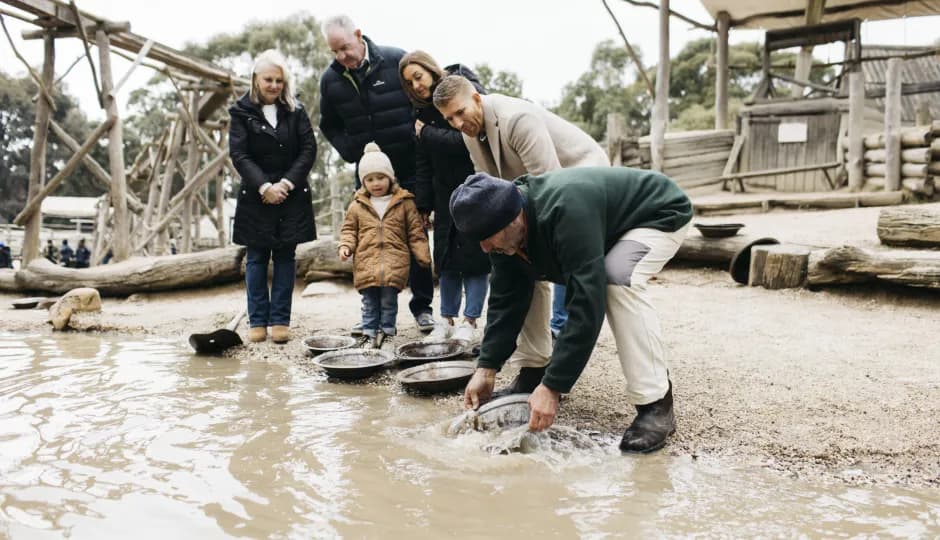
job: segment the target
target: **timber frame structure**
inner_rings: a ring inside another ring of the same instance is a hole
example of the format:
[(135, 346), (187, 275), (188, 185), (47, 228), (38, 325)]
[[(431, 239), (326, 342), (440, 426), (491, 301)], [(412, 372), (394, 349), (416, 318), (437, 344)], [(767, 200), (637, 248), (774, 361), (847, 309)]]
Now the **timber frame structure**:
[[(180, 251), (189, 252), (193, 248), (192, 225), (197, 226), (203, 212), (215, 224), (220, 247), (226, 245), (223, 205), (225, 173), (238, 177), (228, 156), (227, 123), (210, 118), (250, 83), (227, 70), (131, 32), (129, 22), (113, 22), (78, 9), (74, 0), (0, 0), (13, 11), (0, 5), (0, 22), (10, 46), (39, 88), (34, 135), (30, 159), (28, 201), (13, 223), (24, 226), (23, 265), (40, 256), (39, 238), (41, 219), (39, 209), (43, 198), (52, 193), (78, 166), (84, 166), (107, 191), (99, 205), (91, 264), (98, 264), (109, 250), (117, 262), (135, 255), (159, 255), (168, 252), (170, 226), (179, 221), (182, 235)], [(51, 118), (55, 77), (55, 41), (64, 38), (81, 39), (95, 84), (100, 106), (107, 113), (104, 121), (79, 143)], [(172, 83), (179, 101), (169, 124), (155, 141), (144, 144), (139, 154), (126, 167), (123, 144), (122, 121), (118, 112), (119, 92), (129, 77), (141, 65), (163, 74)], [(23, 31), (22, 39), (41, 39), (45, 45), (41, 73), (37, 73), (19, 53), (2, 19), (9, 16), (37, 26), (37, 30)], [(45, 177), (46, 142), (51, 132), (74, 154), (51, 179)], [(105, 136), (108, 140), (108, 167), (101, 166), (89, 153)], [(134, 62), (116, 82), (111, 63), (112, 53)], [(146, 182), (148, 193), (144, 202), (128, 189), (128, 179)], [(208, 185), (216, 182), (214, 202), (207, 200)], [(184, 179), (182, 188), (173, 193), (177, 174)], [(98, 67), (93, 60), (90, 45), (97, 47)]]

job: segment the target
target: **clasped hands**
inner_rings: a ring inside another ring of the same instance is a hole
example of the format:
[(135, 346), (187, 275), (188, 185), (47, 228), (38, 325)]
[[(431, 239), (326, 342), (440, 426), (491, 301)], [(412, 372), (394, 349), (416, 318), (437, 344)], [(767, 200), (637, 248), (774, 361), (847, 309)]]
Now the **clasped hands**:
[(271, 184), (264, 192), (262, 195), (262, 199), (265, 204), (271, 204), (275, 205), (280, 204), (287, 198), (289, 191), (288, 186), (283, 182), (279, 181)]

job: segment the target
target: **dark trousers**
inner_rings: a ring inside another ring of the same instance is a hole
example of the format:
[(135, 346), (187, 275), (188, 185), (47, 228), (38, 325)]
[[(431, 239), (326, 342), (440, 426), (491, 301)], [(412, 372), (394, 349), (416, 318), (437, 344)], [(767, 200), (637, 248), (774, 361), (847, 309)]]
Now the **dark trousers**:
[(430, 268), (420, 266), (412, 253), (410, 260), (409, 284), (412, 295), (412, 297), (409, 303), (409, 308), (415, 318), (422, 313), (432, 313), (433, 310), (431, 304), (433, 299), (434, 289), (432, 272)]
[[(295, 254), (296, 246), (292, 245), (275, 250), (251, 247), (246, 247), (246, 281), (248, 312), (250, 327), (265, 327), (275, 325), (289, 326), (291, 313), (292, 295), (296, 275)], [(273, 259), (273, 273), (269, 295), (268, 287), (268, 263)]]

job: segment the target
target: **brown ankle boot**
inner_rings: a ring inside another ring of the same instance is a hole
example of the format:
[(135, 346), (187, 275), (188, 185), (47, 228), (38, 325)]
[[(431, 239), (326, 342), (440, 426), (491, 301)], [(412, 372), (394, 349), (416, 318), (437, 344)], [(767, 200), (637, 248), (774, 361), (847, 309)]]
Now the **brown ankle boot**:
[(266, 327), (253, 327), (249, 329), (248, 337), (250, 342), (262, 342), (266, 340), (267, 336), (267, 332)]
[(289, 340), (289, 327), (282, 325), (273, 325), (272, 328), (272, 340), (276, 343), (280, 344), (285, 343)]

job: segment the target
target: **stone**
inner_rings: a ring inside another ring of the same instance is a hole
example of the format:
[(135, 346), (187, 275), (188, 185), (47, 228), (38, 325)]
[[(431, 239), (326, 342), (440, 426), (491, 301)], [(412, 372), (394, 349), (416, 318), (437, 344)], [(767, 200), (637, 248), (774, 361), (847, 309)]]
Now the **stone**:
[(99, 291), (93, 288), (77, 288), (69, 291), (64, 295), (54, 304), (49, 309), (49, 321), (53, 326), (53, 330), (62, 330), (67, 327), (72, 314), (76, 312), (92, 312), (101, 310), (101, 303)]

